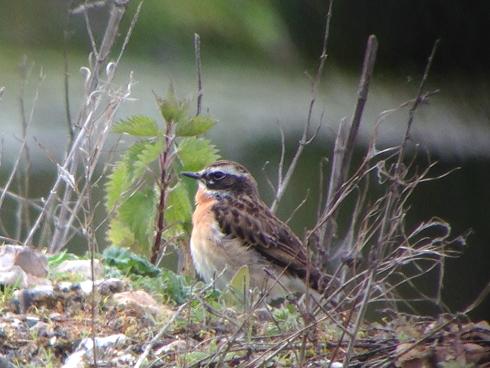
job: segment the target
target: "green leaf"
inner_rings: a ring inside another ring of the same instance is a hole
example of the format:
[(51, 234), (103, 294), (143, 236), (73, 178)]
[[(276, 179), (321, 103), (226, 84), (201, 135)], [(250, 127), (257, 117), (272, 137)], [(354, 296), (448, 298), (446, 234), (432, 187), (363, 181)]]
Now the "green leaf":
[(249, 291), (250, 287), (250, 276), (249, 269), (247, 265), (244, 265), (237, 271), (230, 282), (229, 286), (234, 289), (237, 293), (241, 294), (246, 293)]
[[(177, 274), (170, 270), (162, 268), (163, 269), (158, 269), (159, 274), (155, 276), (151, 274), (143, 275), (142, 271), (138, 269), (131, 269), (131, 274), (136, 276), (131, 277), (133, 289), (144, 289), (153, 295), (157, 295), (161, 297), (163, 302), (167, 304), (171, 301), (180, 304), (184, 303), (192, 294), (193, 287), (192, 286), (194, 282), (181, 275)], [(117, 267), (124, 269), (129, 267), (127, 265), (123, 264)], [(151, 263), (150, 266), (154, 267)]]
[(72, 253), (68, 253), (65, 249), (60, 252), (50, 256), (48, 256), (48, 265), (51, 269), (51, 267), (55, 267), (67, 260), (76, 260), (80, 259), (78, 256)]
[(173, 122), (178, 123), (185, 119), (187, 113), (188, 107), (188, 102), (184, 100), (180, 100), (180, 101), (176, 98), (175, 91), (171, 83), (165, 99), (157, 98), (157, 102), (160, 108), (161, 113), (163, 117), (166, 122)]
[(107, 233), (107, 237), (110, 242), (117, 245), (124, 246), (135, 246), (135, 238), (133, 233), (130, 229), (128, 225), (116, 217), (111, 219), (109, 228)]
[(168, 227), (165, 236), (176, 236), (183, 232), (183, 227), (190, 224), (192, 213), (192, 207), (188, 191), (183, 183), (179, 182), (174, 188), (172, 188), (167, 197), (168, 203), (165, 214), (166, 220)]
[(243, 265), (245, 266), (240, 267), (231, 280), (227, 288), (222, 295), (224, 301), (226, 305), (233, 306), (242, 307), (246, 305), (249, 296), (250, 288), (250, 274), (248, 265)]
[(188, 286), (185, 280), (184, 276), (175, 273), (169, 270), (162, 270), (160, 278), (161, 282), (160, 285), (161, 289), (165, 292), (165, 294), (178, 304), (182, 304), (188, 299), (191, 294), (192, 288)]
[(136, 254), (125, 248), (115, 246), (107, 247), (102, 254), (105, 264), (115, 267), (127, 274), (137, 274), (137, 275), (154, 277), (160, 275), (160, 269), (153, 265), (146, 259)]
[(217, 160), (219, 156), (217, 148), (208, 140), (204, 138), (189, 137), (190, 138), (183, 138), (178, 146), (178, 154), (182, 164), (182, 169), (185, 171), (196, 171), (200, 170), (209, 164)]
[(176, 127), (176, 136), (197, 136), (205, 133), (212, 127), (216, 124), (216, 121), (211, 118), (212, 117), (202, 115), (198, 115), (193, 117), (188, 120), (184, 120), (179, 123)]
[(120, 160), (113, 169), (105, 186), (106, 196), (106, 207), (110, 212), (114, 207), (122, 198), (125, 191), (129, 188), (130, 184), (130, 180), (128, 174), (128, 168), (126, 162)]
[(147, 137), (154, 137), (161, 136), (162, 134), (155, 120), (147, 116), (137, 115), (139, 116), (133, 116), (127, 119), (119, 121), (114, 125), (113, 130), (116, 133), (123, 133), (128, 134), (132, 136)]
[(205, 362), (207, 358), (211, 355), (207, 352), (203, 352), (194, 350), (190, 352), (185, 355), (186, 363), (187, 365), (191, 366), (196, 365), (196, 366), (200, 365), (199, 363)]
[(135, 193), (123, 203), (119, 208), (119, 214), (118, 219), (128, 226), (130, 230), (134, 235), (135, 240), (139, 246), (149, 246), (149, 239), (151, 234), (153, 234), (154, 223), (156, 207), (156, 198), (154, 190), (150, 188)]
[(156, 140), (145, 140), (137, 142), (130, 147), (124, 156), (124, 160), (128, 167), (128, 171), (131, 181), (134, 181), (142, 176), (151, 163), (155, 161), (163, 150), (164, 145), (163, 140), (160, 139)]
[(163, 150), (164, 145), (163, 140), (158, 140), (154, 142), (145, 142), (141, 150), (137, 156), (137, 160), (135, 161), (133, 166), (134, 168), (134, 175), (139, 175), (143, 174), (150, 164), (155, 161)]

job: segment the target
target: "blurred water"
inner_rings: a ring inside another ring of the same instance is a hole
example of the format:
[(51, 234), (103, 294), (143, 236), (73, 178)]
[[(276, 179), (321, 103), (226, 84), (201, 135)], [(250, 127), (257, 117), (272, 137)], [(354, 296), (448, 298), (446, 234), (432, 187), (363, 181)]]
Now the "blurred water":
[[(280, 65), (273, 65), (263, 68), (248, 66), (213, 65), (204, 67), (204, 105), (221, 124), (209, 134), (222, 148), (240, 152), (260, 136), (272, 137), (278, 135), (277, 122), (292, 136), (298, 135), (306, 118), (310, 92), (310, 82), (300, 69), (282, 69)], [(457, 76), (434, 76), (429, 79), (428, 90), (440, 89), (440, 93), (432, 97), (429, 105), (422, 106), (418, 109), (412, 135), (413, 139), (441, 157), (469, 159), (481, 157), (490, 157), (490, 93), (485, 78)], [(39, 89), (40, 96), (36, 108), (30, 134), (51, 149), (50, 153), (58, 157), (62, 154), (67, 135), (64, 101), (62, 66), (61, 57), (50, 54), (42, 54), (34, 67), (30, 82), (26, 88), (26, 101), (29, 108), (37, 82), (36, 78), (41, 66), (46, 76)], [(135, 101), (124, 104), (118, 115), (122, 117), (134, 114), (144, 114), (159, 118), (152, 91), (163, 95), (172, 81), (180, 95), (192, 97), (195, 90), (195, 74), (193, 65), (189, 63), (160, 65), (134, 60), (126, 60), (118, 72), (117, 83), (125, 84), (130, 71), (134, 71), (136, 82), (133, 91)], [(319, 140), (332, 139), (341, 119), (350, 116), (354, 106), (358, 76), (327, 64), (316, 105), (313, 121), (317, 124), (323, 117)], [(365, 145), (372, 135), (374, 125), (381, 112), (397, 107), (416, 96), (419, 75), (392, 76), (378, 73), (373, 80), (360, 132), (360, 143)], [(0, 74), (0, 84), (6, 87), (5, 95), (0, 103), (0, 125), (4, 140), (4, 149), (7, 161), (16, 155), (15, 146), (19, 144), (13, 137), (20, 132), (20, 119), (18, 98), (21, 85), (15, 63), (4, 65)], [(380, 126), (378, 142), (382, 145), (390, 145), (398, 143), (406, 125), (407, 108), (389, 116)], [(81, 76), (77, 69), (85, 63), (82, 58), (71, 60), (70, 95), (73, 116), (78, 110), (81, 93)], [(34, 157), (49, 165), (40, 154)], [(239, 140), (229, 140), (230, 136), (240, 136)]]

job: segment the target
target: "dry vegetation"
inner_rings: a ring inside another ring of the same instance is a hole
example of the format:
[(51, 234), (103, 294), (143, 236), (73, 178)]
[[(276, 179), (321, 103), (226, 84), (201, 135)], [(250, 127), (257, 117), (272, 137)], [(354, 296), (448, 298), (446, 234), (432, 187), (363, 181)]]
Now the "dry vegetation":
[[(314, 265), (324, 271), (329, 263), (331, 277), (325, 280), (324, 300), (317, 303), (292, 299), (275, 306), (264, 305), (256, 295), (250, 295), (243, 306), (226, 292), (220, 293), (208, 286), (165, 273), (167, 282), (158, 277), (136, 277), (129, 271), (123, 275), (134, 289), (145, 288), (174, 311), (165, 317), (149, 318), (141, 311), (118, 308), (105, 296), (94, 293), (73, 302), (73, 296), (59, 294), (55, 303), (33, 306), (30, 312), (43, 318), (54, 331), (63, 331), (63, 344), (54, 345), (41, 336), (15, 335), (13, 331), (3, 331), (1, 354), (16, 348), (19, 366), (38, 364), (57, 367), (74, 348), (82, 335), (95, 337), (121, 333), (129, 338), (112, 357), (110, 351), (94, 354), (92, 364), (102, 366), (122, 352), (129, 355), (128, 361), (116, 363), (122, 366), (188, 367), (207, 366), (332, 366), (332, 362), (341, 362), (346, 366), (432, 366), (460, 367), (489, 363), (489, 325), (472, 323), (465, 315), (478, 305), (478, 300), (461, 313), (451, 314), (441, 298), (445, 260), (460, 253), (465, 242), (465, 235), (453, 236), (449, 223), (436, 218), (423, 221), (413, 228), (407, 228), (406, 218), (411, 196), (420, 184), (441, 178), (431, 176), (432, 162), (423, 167), (416, 166), (417, 145), (409, 139), (416, 112), (436, 91), (426, 91), (425, 85), (437, 47), (436, 40), (414, 98), (380, 114), (368, 148), (360, 163), (354, 165), (352, 158), (375, 64), (378, 45), (375, 35), (368, 40), (352, 118), (341, 121), (331, 158), (315, 225), (306, 232), (304, 239)], [(63, 250), (75, 235), (85, 238), (90, 258), (97, 257), (96, 233), (102, 224), (94, 222), (94, 209), (102, 204), (93, 202), (92, 188), (107, 180), (109, 164), (105, 163), (103, 171), (97, 171), (102, 152), (115, 151), (106, 145), (118, 107), (131, 97), (132, 78), (129, 74), (126, 86), (116, 87), (113, 80), (141, 8), (140, 4), (118, 53), (113, 50), (122, 17), (126, 15), (127, 1), (110, 2), (106, 31), (98, 43), (90, 25), (90, 10), (98, 3), (82, 4), (72, 10), (71, 16), (84, 16), (92, 45), (89, 66), (83, 69), (85, 92), (80, 111), (72, 119), (71, 102), (66, 98), (66, 111), (71, 137), (64, 160), (57, 165), (58, 175), (44, 201), (29, 200), (29, 155), (26, 132), (33, 117), (24, 113), (24, 135), (15, 164), (1, 191), (0, 208), (6, 198), (17, 201), (19, 229), (28, 229), (25, 239), (5, 235), (5, 239), (27, 245), (47, 244), (49, 253), (56, 254)], [(318, 67), (311, 81), (311, 99), (307, 109), (303, 133), (290, 162), (286, 162), (284, 145), (277, 171), (276, 185), (270, 181), (275, 193), (272, 209), (276, 211), (305, 148), (318, 136), (312, 114), (327, 57), (328, 39), (332, 9), (331, 3)], [(167, 194), (173, 184), (171, 174), (174, 137), (167, 128), (165, 156), (159, 155), (160, 165), (155, 177), (162, 178), (159, 185), (158, 230), (153, 243), (152, 263), (158, 263), (169, 245), (184, 244), (188, 236), (183, 226), (180, 240), (165, 238), (166, 231), (163, 216)], [(376, 143), (377, 132), (394, 111), (407, 110), (407, 131), (396, 146), (379, 148)], [(414, 311), (418, 302), (434, 304), (442, 313), (436, 319), (400, 313), (400, 309)], [(347, 229), (338, 228), (337, 219), (348, 199), (356, 202)], [(428, 274), (437, 279), (433, 294), (422, 293), (417, 286), (417, 279)], [(198, 82), (197, 116), (201, 112), (202, 92), (199, 41), (195, 41)], [(366, 312), (376, 308), (382, 323), (367, 323)], [(4, 288), (2, 310), (8, 310), (8, 290)], [(401, 286), (410, 288), (410, 299), (399, 294)], [(62, 314), (60, 319), (52, 319), (52, 312)], [(32, 222), (29, 216), (32, 210), (38, 211)], [(115, 213), (107, 213), (108, 222)]]

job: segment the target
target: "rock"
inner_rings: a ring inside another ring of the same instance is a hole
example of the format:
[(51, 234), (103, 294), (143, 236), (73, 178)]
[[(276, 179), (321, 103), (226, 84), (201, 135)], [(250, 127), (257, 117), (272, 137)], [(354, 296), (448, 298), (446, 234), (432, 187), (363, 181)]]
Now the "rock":
[(52, 321), (59, 322), (64, 320), (64, 316), (61, 314), (57, 312), (54, 312), (49, 314), (49, 320)]
[(329, 367), (329, 364), (331, 368), (343, 368), (344, 366), (342, 362), (337, 362), (326, 359), (322, 359), (317, 361), (311, 365), (308, 365), (309, 368), (309, 366), (314, 367)]
[(58, 291), (59, 290), (64, 293), (66, 293), (72, 290), (74, 283), (67, 281), (62, 281), (57, 284)]
[(37, 324), (40, 320), (41, 319), (35, 316), (28, 315), (26, 316), (25, 317), (25, 321), (28, 327), (30, 328)]
[(34, 325), (30, 327), (30, 330), (40, 337), (49, 337), (53, 334), (53, 330), (48, 323), (40, 321)]
[(35, 287), (27, 289), (16, 290), (13, 295), (11, 302), (11, 306), (13, 310), (17, 313), (25, 313), (29, 307), (33, 304), (42, 302), (46, 302), (54, 298), (54, 288), (50, 285), (40, 285)]
[[(79, 283), (65, 282), (60, 282), (55, 288), (50, 284), (21, 289), (14, 292), (10, 303), (12, 311), (18, 314), (26, 312), (30, 306), (42, 304), (52, 308), (57, 302), (62, 303), (65, 307), (69, 306), (80, 305), (85, 298), (92, 293), (92, 280), (86, 280)], [(110, 295), (123, 290), (128, 286), (125, 281), (114, 278), (109, 279), (95, 280), (96, 291), (102, 295)]]
[[(124, 344), (128, 338), (123, 334), (116, 334), (112, 335), (103, 337), (96, 337), (95, 342), (97, 349), (104, 350), (112, 349), (117, 348)], [(88, 352), (91, 352), (93, 348), (93, 338), (84, 338), (80, 343), (77, 350), (84, 350)]]
[[(84, 294), (86, 296), (91, 294), (93, 289), (93, 281), (91, 280), (85, 280), (76, 285), (81, 291), (83, 295)], [(96, 287), (96, 283), (95, 281), (95, 285)]]
[(9, 269), (0, 270), (0, 284), (5, 285), (18, 286), (24, 288), (28, 287), (27, 275), (24, 270), (20, 267), (13, 264)]
[(123, 366), (130, 367), (134, 366), (137, 360), (134, 356), (128, 353), (126, 353), (120, 355), (113, 359), (111, 361), (113, 367)]
[[(92, 275), (91, 268), (91, 260), (66, 260), (56, 267), (54, 271), (61, 273), (71, 273), (76, 274), (82, 277), (82, 278), (91, 279)], [(94, 275), (96, 279), (103, 277), (104, 271), (103, 266), (99, 260), (94, 259)]]
[(155, 356), (159, 356), (163, 354), (174, 353), (178, 353), (186, 351), (188, 349), (192, 348), (193, 344), (181, 339), (178, 339), (168, 344), (163, 346), (156, 351), (155, 352)]
[(48, 260), (46, 256), (38, 251), (30, 247), (24, 246), (15, 246), (16, 250), (17, 250), (15, 258), (15, 264), (21, 267), (25, 271), (29, 274), (34, 276), (38, 278), (45, 278), (48, 274)]
[(135, 310), (143, 314), (149, 314), (155, 317), (170, 317), (174, 312), (160, 304), (156, 302), (152, 296), (146, 292), (142, 290), (137, 290), (135, 291), (129, 291), (118, 293), (113, 295), (113, 299), (115, 303), (122, 307), (126, 308), (130, 308)]
[[(109, 278), (111, 279), (100, 280), (96, 280), (95, 283), (96, 290), (102, 295), (110, 295), (115, 293), (120, 292), (127, 286), (125, 282), (119, 279), (115, 278)], [(77, 286), (72, 286), (72, 290), (75, 287), (79, 287), (84, 295), (89, 295), (92, 293), (92, 289), (93, 285), (91, 280), (86, 280), (81, 282)]]
[(85, 366), (85, 352), (83, 351), (76, 351), (68, 356), (62, 366), (62, 368), (84, 368)]
[(30, 247), (13, 245), (4, 245), (0, 247), (0, 284), (7, 285), (16, 285), (22, 287), (27, 287), (41, 284), (49, 282), (44, 278), (48, 275), (47, 261), (47, 257), (38, 251)]
[[(93, 342), (92, 338), (84, 338), (80, 343), (75, 352), (68, 356), (63, 365), (62, 368), (80, 368), (85, 367), (85, 363), (92, 359), (93, 346)], [(128, 339), (125, 335), (121, 334), (117, 334), (104, 337), (95, 337), (95, 343), (98, 351), (102, 352), (103, 355), (109, 350), (121, 347)]]
[(127, 282), (117, 278), (109, 278), (97, 283), (98, 292), (102, 295), (109, 295), (122, 292), (122, 291), (128, 287)]
[(9, 360), (2, 355), (0, 355), (0, 368), (13, 368), (15, 367), (11, 362), (10, 364)]

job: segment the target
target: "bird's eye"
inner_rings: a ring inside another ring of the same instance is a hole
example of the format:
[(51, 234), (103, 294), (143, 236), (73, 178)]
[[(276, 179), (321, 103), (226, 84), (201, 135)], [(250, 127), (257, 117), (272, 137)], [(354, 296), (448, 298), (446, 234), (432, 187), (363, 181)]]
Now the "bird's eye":
[(211, 173), (210, 172), (209, 176), (211, 179), (217, 181), (223, 179), (225, 177), (225, 173), (224, 173), (221, 171), (215, 171)]

